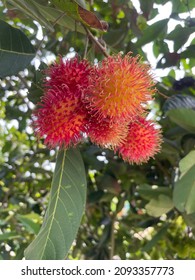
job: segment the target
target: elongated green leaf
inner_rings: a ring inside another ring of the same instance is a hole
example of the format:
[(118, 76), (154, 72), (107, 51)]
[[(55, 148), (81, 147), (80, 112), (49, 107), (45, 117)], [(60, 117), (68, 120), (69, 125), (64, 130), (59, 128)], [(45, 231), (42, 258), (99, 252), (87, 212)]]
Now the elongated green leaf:
[(143, 32), (143, 36), (139, 39), (135, 45), (138, 47), (142, 46), (154, 40), (155, 39), (166, 29), (169, 19), (163, 19), (147, 27)]
[(17, 215), (17, 219), (22, 223), (25, 228), (26, 226), (26, 229), (30, 232), (37, 234), (40, 228), (40, 216), (37, 214), (33, 213), (31, 214), (21, 215)]
[(181, 160), (180, 159), (179, 166), (181, 174), (182, 177), (194, 164), (195, 166), (195, 150), (194, 150), (192, 151), (188, 154)]
[(185, 212), (183, 213), (182, 214), (182, 215), (186, 223), (189, 227), (191, 227), (192, 230), (195, 235), (195, 212), (194, 212), (191, 214), (186, 214)]
[(51, 0), (52, 3), (61, 10), (65, 12), (74, 18), (74, 19), (79, 20), (78, 13), (78, 4), (73, 0), (66, 0), (68, 1), (60, 0)]
[(176, 183), (174, 188), (173, 197), (173, 201), (177, 209), (182, 212), (186, 212), (186, 214), (191, 214), (195, 212), (195, 163)]
[(151, 186), (146, 184), (142, 184), (144, 185), (139, 186), (138, 191), (141, 197), (145, 198), (146, 200), (157, 199), (161, 195), (170, 196), (171, 198), (172, 193), (171, 189), (166, 187)]
[(83, 8), (86, 9), (86, 5), (85, 0), (74, 0), (74, 2), (75, 2)]
[[(163, 110), (164, 112), (168, 112), (169, 110), (176, 109), (184, 108), (187, 109), (195, 109), (195, 98), (189, 95), (175, 94), (166, 100), (163, 106)], [(193, 79), (188, 78), (188, 80), (186, 82), (193, 84)], [(185, 80), (183, 81), (184, 83), (185, 81)], [(181, 82), (182, 83), (182, 79)], [(176, 85), (177, 87), (177, 84)]]
[(96, 16), (93, 12), (87, 10), (81, 6), (78, 2), (80, 2), (81, 1), (69, 0), (51, 0), (52, 3), (62, 11), (66, 12), (68, 15), (77, 21), (80, 22), (85, 25), (90, 27), (99, 29), (104, 30), (104, 27), (101, 22)]
[(4, 77), (16, 74), (21, 70), (28, 66), (28, 65), (35, 55), (35, 51), (34, 48), (27, 37), (26, 36), (21, 30), (14, 28), (5, 22), (1, 20), (0, 21), (0, 66), (1, 64), (0, 71), (0, 78), (4, 78)]
[(166, 213), (172, 209), (174, 205), (173, 204), (172, 199), (168, 196), (164, 195), (160, 195), (159, 194), (158, 199), (151, 199), (150, 201), (145, 207), (148, 214), (154, 217), (158, 217)]
[(173, 6), (172, 7), (172, 14), (174, 13), (179, 14), (177, 13), (182, 13), (186, 12), (186, 2), (188, 6), (188, 8), (189, 10), (193, 8), (194, 8), (194, 0), (188, 0), (187, 2), (183, 1), (173, 0), (171, 2)]
[(189, 37), (194, 31), (195, 33), (195, 27), (190, 28), (188, 27), (183, 27), (180, 25), (178, 25), (172, 32), (167, 35), (166, 39), (169, 40), (173, 40), (174, 42), (174, 49), (175, 53), (177, 51), (185, 44)]
[(154, 10), (153, 9), (154, 0), (143, 0), (145, 1), (140, 1), (140, 6), (142, 11), (145, 18), (148, 18), (150, 13)]
[(60, 11), (51, 7), (44, 6), (34, 1), (34, 3), (38, 9), (41, 14), (49, 21), (56, 23), (70, 29), (71, 30), (75, 31), (75, 30), (81, 33), (86, 33), (84, 29), (81, 25), (75, 25), (75, 20), (63, 12)]
[(6, 233), (0, 234), (0, 241), (10, 240), (20, 238), (20, 235), (17, 234), (17, 232), (8, 232), (10, 233)]
[(142, 249), (142, 251), (146, 251), (147, 252), (151, 250), (151, 249), (155, 247), (159, 240), (160, 240), (164, 237), (166, 233), (169, 226), (169, 224), (165, 224), (165, 226), (159, 230), (157, 234), (149, 241), (146, 244)]
[(67, 151), (60, 151), (58, 155), (53, 179), (48, 208), (44, 220), (43, 224), (39, 233), (35, 239), (25, 251), (25, 259), (64, 259), (66, 256), (76, 236), (85, 207), (86, 193), (86, 184), (85, 171), (82, 159), (79, 152), (75, 149), (71, 149)]
[(7, 0), (7, 2), (11, 4), (15, 7), (21, 11), (26, 15), (27, 15), (32, 18), (39, 22), (39, 23), (47, 28), (51, 31), (54, 31), (52, 24), (50, 24), (47, 20), (37, 8), (32, 0), (24, 1), (26, 0)]
[(190, 46), (186, 48), (186, 50), (180, 53), (180, 57), (183, 58), (194, 58), (195, 56), (195, 44), (194, 44), (190, 45)]
[(169, 113), (167, 114), (171, 120), (172, 121), (181, 127), (189, 131), (194, 133), (195, 131), (195, 111), (191, 109), (181, 108), (183, 109), (173, 109), (167, 112)]

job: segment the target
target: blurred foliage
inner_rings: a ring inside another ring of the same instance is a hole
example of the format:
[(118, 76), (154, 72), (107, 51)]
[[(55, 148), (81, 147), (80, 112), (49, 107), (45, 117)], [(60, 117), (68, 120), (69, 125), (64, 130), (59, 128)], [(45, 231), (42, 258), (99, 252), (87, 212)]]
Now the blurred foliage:
[[(143, 56), (143, 61), (150, 61), (152, 56), (155, 62), (153, 66), (159, 92), (151, 106), (151, 117), (159, 122), (162, 127), (164, 139), (161, 152), (147, 163), (140, 166), (126, 164), (109, 150), (103, 150), (86, 141), (80, 147), (86, 170), (88, 189), (86, 211), (76, 239), (69, 254), (70, 259), (195, 259), (195, 176), (193, 171), (195, 167), (194, 151), (195, 147), (195, 128), (194, 115), (195, 81), (194, 77), (195, 31), (194, 4), (193, 0), (174, 0), (170, 1), (146, 0), (139, 0), (140, 7), (134, 6), (134, 1), (125, 0), (105, 1), (86, 1), (86, 8), (94, 13), (99, 19), (107, 22), (109, 26), (108, 32), (92, 29), (92, 32), (107, 49), (109, 53), (130, 52)], [(54, 150), (49, 151), (33, 134), (31, 114), (43, 93), (42, 87), (43, 71), (58, 55), (71, 57), (76, 51), (82, 58), (85, 54), (91, 62), (103, 59), (101, 51), (91, 41), (86, 48), (86, 37), (83, 27), (72, 18), (66, 15), (46, 0), (14, 1), (0, 1), (0, 19), (15, 28), (19, 28), (30, 41), (36, 52), (35, 58), (27, 68), (12, 76), (7, 76), (1, 79), (0, 102), (0, 259), (22, 259), (24, 250), (37, 234), (47, 207), (56, 154)], [(158, 18), (164, 5), (169, 5), (165, 18)], [(78, 1), (81, 5), (84, 1)], [(162, 94), (170, 98), (164, 98)]]

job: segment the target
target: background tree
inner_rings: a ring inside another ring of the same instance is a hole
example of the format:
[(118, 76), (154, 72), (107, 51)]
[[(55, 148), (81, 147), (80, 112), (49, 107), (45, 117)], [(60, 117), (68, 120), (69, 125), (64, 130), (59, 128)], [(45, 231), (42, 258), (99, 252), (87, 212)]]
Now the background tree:
[[(77, 237), (69, 252), (68, 259), (110, 259), (114, 258), (129, 259), (195, 259), (195, 251), (195, 137), (194, 58), (195, 52), (194, 37), (195, 27), (193, 0), (180, 1), (176, 0), (168, 1), (149, 0), (129, 1), (64, 1), (69, 4), (62, 7), (57, 5), (59, 1), (35, 0), (0, 1), (0, 66), (1, 87), (0, 96), (0, 204), (1, 208), (0, 225), (0, 258), (5, 259), (22, 259), (25, 250), (38, 233), (47, 208), (56, 156), (56, 151), (47, 149), (41, 140), (37, 140), (32, 129), (32, 111), (43, 94), (44, 69), (54, 61), (57, 56), (72, 57), (77, 53), (94, 63), (103, 59), (105, 50), (111, 54), (120, 52), (138, 54), (142, 56), (144, 61), (151, 61), (159, 92), (150, 106), (150, 117), (161, 125), (163, 133), (162, 151), (147, 163), (140, 165), (131, 165), (125, 162), (110, 150), (98, 148), (87, 140), (78, 147), (84, 161), (87, 179), (87, 203)], [(59, 215), (66, 225), (66, 217), (63, 211)], [(163, 8), (166, 13), (165, 18), (158, 18)], [(107, 22), (109, 26), (108, 31), (104, 31)], [(78, 168), (76, 159), (74, 169)]]

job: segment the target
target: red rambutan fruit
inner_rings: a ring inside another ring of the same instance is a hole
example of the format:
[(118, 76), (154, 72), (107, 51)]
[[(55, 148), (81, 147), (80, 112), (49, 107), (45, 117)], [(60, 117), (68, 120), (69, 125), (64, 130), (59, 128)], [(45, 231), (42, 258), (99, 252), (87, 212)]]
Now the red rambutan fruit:
[(145, 119), (141, 117), (140, 117), (135, 121), (130, 123), (129, 125), (129, 129), (128, 134), (125, 140), (117, 149), (119, 153), (123, 159), (124, 160), (132, 164), (134, 163), (139, 164), (146, 162), (151, 158), (153, 158), (156, 153), (159, 152), (162, 141), (162, 138), (160, 130), (155, 128), (155, 123), (152, 122)]
[(144, 106), (148, 101), (152, 100), (152, 95), (155, 91), (154, 86), (154, 82), (151, 74), (149, 73), (150, 67), (142, 62), (139, 57), (133, 57), (129, 54), (125, 55), (123, 58), (121, 54), (110, 56), (106, 58), (96, 67), (90, 72), (89, 79), (89, 84), (87, 89), (85, 89), (85, 97), (89, 105), (89, 109), (92, 114), (97, 111), (101, 118), (105, 118), (109, 117), (111, 120), (119, 122), (122, 120), (131, 120), (145, 111)]
[(77, 56), (72, 59), (64, 61), (60, 56), (59, 61), (60, 62), (56, 62), (46, 70), (46, 73), (49, 77), (49, 79), (45, 80), (45, 87), (51, 88), (56, 87), (64, 88), (64, 85), (69, 87), (69, 90), (74, 92), (74, 95), (81, 96), (81, 90), (82, 88), (86, 88), (88, 85), (88, 76), (91, 70), (91, 66), (87, 60), (79, 60), (78, 56)]
[(44, 96), (41, 103), (39, 103), (39, 107), (35, 110), (34, 115), (34, 123), (33, 123), (37, 136), (45, 138), (44, 142), (49, 148), (53, 148), (57, 146), (61, 147), (67, 147), (72, 144), (76, 144), (81, 138), (81, 131), (85, 132), (86, 118), (86, 113), (83, 108), (78, 106), (79, 101), (78, 98), (74, 97), (68, 88), (64, 87), (64, 89), (50, 89)]
[(127, 136), (128, 130), (128, 125), (125, 123), (121, 123), (111, 122), (109, 118), (102, 119), (101, 121), (96, 118), (97, 117), (92, 116), (89, 120), (88, 125), (88, 134), (92, 142), (104, 148), (114, 148), (122, 143), (126, 136)]
[(49, 76), (49, 79), (45, 81), (45, 93), (33, 115), (33, 125), (38, 137), (44, 137), (45, 139), (44, 143), (51, 148), (58, 146), (63, 147), (67, 147), (78, 142), (81, 138), (81, 133), (86, 131), (87, 113), (85, 105), (82, 100), (82, 88), (87, 87), (88, 75), (90, 71), (90, 65), (84, 60), (79, 62), (77, 57), (73, 59), (65, 62), (60, 58), (60, 62), (53, 65), (46, 71)]

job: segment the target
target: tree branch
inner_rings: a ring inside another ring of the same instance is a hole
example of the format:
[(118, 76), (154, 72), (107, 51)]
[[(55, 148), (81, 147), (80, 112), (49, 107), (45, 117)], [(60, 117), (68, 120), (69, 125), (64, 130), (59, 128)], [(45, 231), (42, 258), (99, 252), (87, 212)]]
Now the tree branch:
[(83, 26), (89, 38), (89, 40), (90, 38), (92, 42), (93, 41), (99, 48), (104, 55), (106, 57), (108, 57), (109, 56), (104, 47), (101, 43), (98, 42), (98, 41), (89, 30), (84, 24)]

